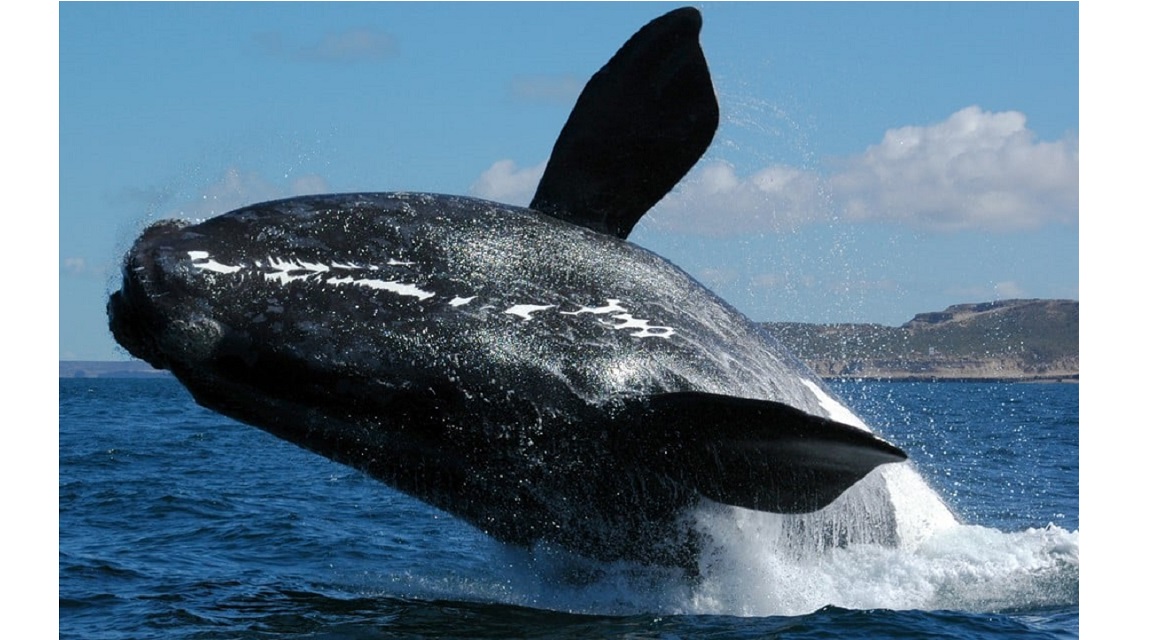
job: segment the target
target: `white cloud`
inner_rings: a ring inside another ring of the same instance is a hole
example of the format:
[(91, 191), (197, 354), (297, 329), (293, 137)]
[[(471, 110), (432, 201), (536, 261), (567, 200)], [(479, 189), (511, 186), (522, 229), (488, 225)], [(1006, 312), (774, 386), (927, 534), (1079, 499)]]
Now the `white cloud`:
[(1035, 297), (1016, 281), (1002, 281), (1000, 282), (988, 282), (976, 284), (952, 286), (946, 289), (946, 294), (954, 299), (969, 300), (998, 300)]
[(752, 286), (758, 289), (770, 290), (783, 288), (788, 286), (789, 280), (784, 275), (776, 273), (762, 273), (753, 277), (751, 281)]
[(533, 75), (517, 76), (511, 81), (510, 90), (512, 97), (526, 102), (556, 104), (569, 106), (574, 103), (582, 91), (585, 81), (573, 75)]
[(1017, 283), (1013, 281), (1003, 281), (995, 284), (994, 288), (996, 299), (1002, 299), (1021, 298), (1026, 297), (1025, 289)]
[(815, 275), (796, 271), (760, 273), (751, 277), (749, 285), (752, 289), (759, 291), (794, 291), (804, 289), (811, 289), (824, 286)]
[(197, 198), (167, 213), (164, 217), (180, 217), (192, 219), (204, 219), (255, 203), (282, 198), (324, 192), (328, 191), (326, 182), (322, 177), (314, 175), (306, 175), (293, 178), (285, 185), (271, 182), (257, 172), (246, 172), (234, 167), (228, 169), (220, 179), (204, 188)]
[(723, 235), (765, 231), (788, 231), (810, 222), (827, 218), (831, 212), (817, 174), (781, 165), (767, 167), (746, 178), (737, 175), (734, 167), (724, 162), (714, 161), (700, 166), (689, 174), (682, 183), (662, 200), (645, 221), (655, 229), (716, 235)]
[(316, 46), (305, 49), (305, 53), (318, 60), (331, 61), (356, 61), (361, 60), (372, 61), (390, 58), (398, 54), (398, 48), (394, 37), (387, 33), (367, 28), (358, 28), (337, 33), (327, 34)]
[(699, 272), (697, 276), (701, 283), (712, 289), (722, 288), (735, 285), (739, 280), (741, 275), (739, 271), (732, 268), (704, 267)]
[(88, 270), (87, 262), (85, 258), (81, 257), (66, 257), (62, 259), (62, 267), (65, 272), (72, 275), (84, 275)]
[(265, 33), (257, 36), (257, 41), (265, 50), (273, 55), (306, 61), (330, 63), (365, 62), (376, 62), (385, 60), (398, 56), (399, 50), (395, 37), (388, 33), (376, 29), (366, 28), (355, 28), (339, 32), (327, 33), (318, 42), (310, 44), (291, 44), (286, 42), (281, 33)]
[[(714, 236), (785, 231), (836, 218), (857, 222), (888, 222), (932, 232), (967, 230), (1001, 232), (1033, 229), (1049, 224), (1078, 223), (1078, 141), (1073, 137), (1053, 142), (1039, 141), (1027, 125), (1023, 114), (1013, 111), (994, 113), (968, 106), (935, 125), (904, 127), (887, 131), (881, 142), (856, 155), (841, 160), (830, 176), (789, 166), (773, 165), (743, 176), (728, 162), (712, 161), (699, 165), (643, 219), (653, 229)], [(547, 163), (520, 170), (511, 159), (494, 163), (472, 187), (472, 194), (499, 201), (527, 205)]]
[(483, 172), (479, 178), (469, 189), (469, 193), (474, 196), (507, 204), (527, 206), (530, 202), (546, 167), (546, 161), (537, 165), (520, 169), (513, 160), (499, 160)]
[(292, 196), (328, 193), (330, 189), (325, 179), (318, 175), (313, 174), (294, 177), (287, 186), (287, 195)]
[(60, 271), (62, 277), (66, 277), (102, 280), (106, 279), (109, 265), (99, 265), (82, 256), (68, 256), (61, 258)]
[(1051, 142), (1037, 141), (1034, 133), (1026, 127), (1025, 115), (1013, 111), (994, 113), (972, 106), (955, 113), (943, 122), (926, 127), (910, 126), (887, 131), (881, 143), (869, 147), (863, 154), (847, 159), (843, 170), (828, 179), (832, 191), (847, 219), (889, 221), (933, 231), (973, 230), (1006, 231), (1036, 228), (1051, 222), (1072, 223), (1078, 220), (1078, 141), (1074, 138)]

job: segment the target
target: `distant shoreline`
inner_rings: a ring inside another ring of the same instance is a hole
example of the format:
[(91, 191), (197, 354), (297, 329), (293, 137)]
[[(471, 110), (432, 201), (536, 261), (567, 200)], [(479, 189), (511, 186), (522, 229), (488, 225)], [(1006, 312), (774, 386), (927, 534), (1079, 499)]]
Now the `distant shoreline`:
[(763, 323), (764, 328), (798, 358), (824, 379), (833, 379), (1045, 382), (1079, 382), (1078, 302), (1069, 300), (1014, 299), (953, 305), (941, 311), (922, 313), (899, 327), (868, 324)]
[[(169, 378), (173, 376), (169, 371), (155, 369), (145, 362), (137, 360), (126, 361), (59, 361), (59, 379), (73, 378)], [(1039, 376), (969, 377), (948, 377), (921, 375), (883, 376), (825, 376), (823, 380), (832, 381), (932, 382), (1001, 383), (1079, 383), (1078, 373), (1071, 375)]]
[(169, 371), (156, 369), (147, 363), (139, 360), (115, 361), (69, 361), (61, 360), (59, 364), (59, 378), (152, 378), (173, 377)]
[(953, 377), (934, 375), (897, 375), (893, 376), (881, 375), (870, 376), (864, 375), (833, 375), (823, 376), (823, 380), (834, 382), (850, 382), (860, 380), (866, 380), (870, 382), (1016, 382), (1022, 384), (1078, 384), (1078, 373), (1066, 375), (999, 376), (999, 378), (981, 378), (981, 376), (953, 376)]

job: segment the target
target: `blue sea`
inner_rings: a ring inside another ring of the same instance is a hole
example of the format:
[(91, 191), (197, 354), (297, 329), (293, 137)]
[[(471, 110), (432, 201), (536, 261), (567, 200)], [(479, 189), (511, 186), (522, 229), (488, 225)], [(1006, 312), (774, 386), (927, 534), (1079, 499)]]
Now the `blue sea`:
[(100, 639), (319, 638), (898, 638), (1079, 637), (1079, 387), (1073, 384), (840, 382), (833, 386), (871, 426), (909, 452), (913, 465), (961, 522), (906, 549), (856, 544), (798, 558), (772, 545), (752, 512), (716, 510), (707, 527), (718, 545), (708, 570), (690, 578), (668, 569), (593, 563), (552, 550), (507, 548), (447, 515), (340, 465), (199, 407), (174, 379), (60, 379), (59, 436), (59, 637)]

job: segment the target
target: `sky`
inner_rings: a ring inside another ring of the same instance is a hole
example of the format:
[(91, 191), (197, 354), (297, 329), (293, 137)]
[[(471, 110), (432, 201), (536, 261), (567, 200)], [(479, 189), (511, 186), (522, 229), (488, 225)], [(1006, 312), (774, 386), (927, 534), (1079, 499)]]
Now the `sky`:
[[(1137, 485), (1144, 461), (1138, 398), (1146, 395), (1142, 327), (1146, 242), (1141, 226), (1145, 180), (1147, 29), (1127, 3), (1086, 0), (1081, 3), (696, 3), (704, 15), (702, 39), (723, 114), (714, 145), (692, 174), (642, 221), (630, 239), (669, 258), (756, 320), (903, 323), (917, 313), (953, 304), (1009, 297), (1079, 298), (1080, 273), (1088, 283), (1081, 328), (1082, 392), (1081, 520), (1094, 523), (1098, 566), (1128, 562), (1127, 546), (1104, 538), (1126, 531), (1112, 487)], [(6, 129), (5, 308), (0, 327), (18, 367), (4, 367), (5, 387), (16, 402), (6, 477), (15, 510), (46, 526), (17, 528), (18, 549), (45, 547), (34, 568), (16, 572), (46, 583), (21, 593), (52, 595), (57, 552), (51, 548), (57, 452), (51, 429), (23, 428), (28, 414), (37, 427), (55, 412), (55, 367), (36, 356), (57, 329), (60, 359), (126, 359), (108, 335), (103, 306), (118, 277), (119, 259), (144, 224), (169, 216), (201, 218), (258, 200), (319, 191), (428, 190), (525, 203), (582, 83), (642, 24), (676, 5), (661, 3), (435, 4), (127, 4), (32, 2), (6, 24), (4, 105)], [(1081, 99), (1088, 113), (1087, 232), (1080, 240), (1078, 143)], [(1083, 589), (1085, 608), (1111, 612), (1126, 594), (1099, 585)], [(40, 273), (52, 260), (58, 263), (58, 323)], [(1123, 617), (1087, 615), (1088, 627)]]
[[(702, 44), (720, 104), (721, 122), (711, 148), (682, 182), (641, 220), (629, 240), (668, 258), (754, 320), (903, 324), (917, 314), (954, 304), (1012, 298), (1079, 298), (1079, 5), (1075, 3), (739, 3), (696, 3), (703, 15)], [(526, 206), (558, 134), (585, 81), (642, 25), (680, 3), (476, 3), (63, 3), (59, 5), (59, 357), (63, 360), (126, 360), (106, 329), (105, 300), (117, 285), (120, 258), (144, 225), (167, 217), (204, 219), (253, 202), (308, 193), (364, 191), (423, 191), (470, 195)]]

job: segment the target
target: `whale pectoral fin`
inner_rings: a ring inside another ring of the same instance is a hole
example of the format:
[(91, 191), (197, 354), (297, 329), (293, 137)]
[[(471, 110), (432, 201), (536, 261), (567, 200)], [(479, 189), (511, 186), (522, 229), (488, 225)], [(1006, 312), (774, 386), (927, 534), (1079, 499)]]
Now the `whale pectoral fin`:
[(698, 41), (702, 20), (698, 10), (688, 7), (672, 11), (642, 27), (587, 83), (557, 140), (530, 208), (597, 231), (626, 238), (640, 217), (657, 202), (686, 174), (708, 147), (718, 125), (718, 108), (707, 65)]
[(701, 393), (671, 393), (650, 397), (641, 428), (651, 437), (642, 439), (658, 447), (646, 459), (659, 461), (664, 473), (694, 488), (709, 499), (744, 508), (783, 513), (801, 513), (822, 509), (880, 464), (903, 461), (908, 457), (901, 449), (864, 430), (807, 413), (780, 403)]

